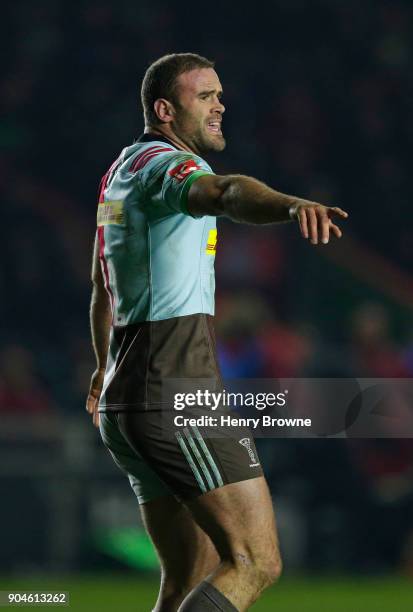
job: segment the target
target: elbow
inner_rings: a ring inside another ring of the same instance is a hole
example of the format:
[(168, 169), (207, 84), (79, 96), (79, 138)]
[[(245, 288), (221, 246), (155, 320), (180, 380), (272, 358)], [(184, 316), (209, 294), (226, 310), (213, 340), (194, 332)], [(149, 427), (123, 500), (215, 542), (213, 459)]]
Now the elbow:
[(214, 186), (214, 192), (211, 196), (213, 200), (216, 212), (216, 216), (226, 216), (230, 217), (232, 212), (234, 198), (233, 197), (233, 183), (227, 175), (226, 177), (220, 177), (216, 184)]
[(239, 196), (237, 184), (234, 182), (228, 182), (224, 187), (219, 197), (218, 202), (218, 206), (220, 210), (220, 214), (227, 217), (236, 222), (241, 220), (238, 212)]

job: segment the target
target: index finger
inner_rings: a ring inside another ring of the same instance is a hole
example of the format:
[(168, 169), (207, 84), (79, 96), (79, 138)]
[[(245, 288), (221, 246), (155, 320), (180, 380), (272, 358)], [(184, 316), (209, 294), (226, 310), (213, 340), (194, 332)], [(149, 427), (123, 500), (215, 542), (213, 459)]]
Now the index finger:
[(335, 214), (344, 218), (346, 218), (348, 217), (348, 213), (338, 207), (329, 207), (329, 211), (331, 211)]
[(298, 214), (298, 219), (301, 233), (303, 237), (307, 239), (308, 237), (308, 228), (307, 219), (305, 211), (303, 208), (300, 208)]

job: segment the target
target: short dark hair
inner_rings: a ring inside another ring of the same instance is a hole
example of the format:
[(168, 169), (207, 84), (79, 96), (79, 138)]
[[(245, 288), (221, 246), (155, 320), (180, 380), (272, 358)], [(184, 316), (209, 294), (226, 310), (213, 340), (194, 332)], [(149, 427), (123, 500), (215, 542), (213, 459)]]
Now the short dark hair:
[(176, 87), (176, 81), (178, 76), (182, 73), (201, 68), (213, 68), (215, 63), (199, 55), (191, 53), (176, 53), (166, 55), (153, 62), (147, 69), (143, 79), (141, 90), (141, 100), (143, 108), (146, 125), (151, 126), (160, 122), (154, 111), (154, 102), (160, 98), (164, 98), (173, 103), (177, 104)]

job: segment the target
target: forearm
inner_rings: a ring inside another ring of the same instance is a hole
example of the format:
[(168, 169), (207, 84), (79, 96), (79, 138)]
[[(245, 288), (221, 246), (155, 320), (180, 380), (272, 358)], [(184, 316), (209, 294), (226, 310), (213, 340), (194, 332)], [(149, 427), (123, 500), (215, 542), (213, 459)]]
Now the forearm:
[(90, 322), (93, 348), (96, 356), (97, 368), (101, 370), (105, 369), (106, 365), (109, 343), (109, 337), (112, 318), (112, 314), (110, 304), (109, 297), (105, 289), (94, 286), (92, 296), (90, 310)]
[(263, 183), (251, 177), (243, 176), (231, 175), (222, 178), (220, 201), (220, 208), (224, 215), (232, 219), (233, 221), (256, 224), (264, 224), (291, 221), (290, 209), (296, 205), (300, 200), (296, 197), (284, 194), (274, 190)]

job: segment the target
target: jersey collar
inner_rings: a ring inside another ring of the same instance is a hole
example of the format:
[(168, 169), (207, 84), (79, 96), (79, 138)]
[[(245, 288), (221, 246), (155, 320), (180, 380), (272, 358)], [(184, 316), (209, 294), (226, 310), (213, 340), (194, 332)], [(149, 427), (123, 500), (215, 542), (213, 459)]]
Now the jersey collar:
[(176, 148), (176, 145), (166, 137), (165, 136), (153, 133), (144, 133), (139, 136), (135, 142), (142, 142), (161, 141), (166, 143), (169, 144), (175, 148)]

